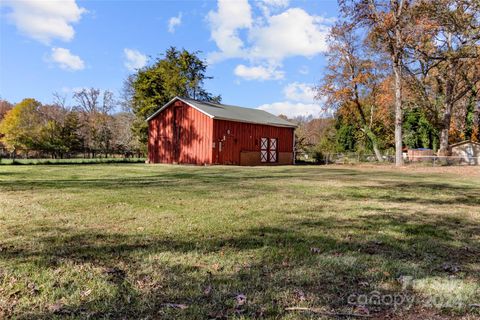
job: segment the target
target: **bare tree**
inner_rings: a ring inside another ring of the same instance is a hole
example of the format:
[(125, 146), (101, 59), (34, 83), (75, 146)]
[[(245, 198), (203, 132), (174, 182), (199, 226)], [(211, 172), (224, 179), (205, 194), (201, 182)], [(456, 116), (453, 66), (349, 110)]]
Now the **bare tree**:
[(77, 106), (78, 109), (88, 114), (92, 114), (98, 112), (99, 107), (100, 89), (92, 88), (87, 89), (85, 88), (78, 91), (74, 92), (73, 98), (77, 101), (78, 105)]
[(59, 107), (68, 111), (69, 111), (69, 107), (67, 105), (67, 96), (66, 94), (62, 94), (56, 91), (52, 93), (53, 97), (53, 105), (59, 106)]
[(109, 151), (112, 147), (111, 140), (113, 135), (112, 126), (113, 121), (111, 115), (111, 113), (115, 107), (116, 101), (112, 92), (107, 90), (102, 93), (100, 89), (92, 88), (80, 90), (74, 93), (73, 97), (77, 104), (76, 108), (82, 115), (84, 141), (86, 142), (86, 146), (91, 152), (94, 157), (95, 153), (95, 150), (102, 150), (105, 156), (108, 156)]

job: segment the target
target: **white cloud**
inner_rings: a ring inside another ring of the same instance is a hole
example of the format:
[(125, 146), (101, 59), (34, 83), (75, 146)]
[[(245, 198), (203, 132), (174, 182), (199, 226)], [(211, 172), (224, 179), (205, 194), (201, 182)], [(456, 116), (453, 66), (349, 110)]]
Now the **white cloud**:
[(277, 115), (283, 114), (290, 118), (298, 116), (307, 116), (312, 115), (317, 117), (322, 115), (323, 111), (320, 105), (313, 103), (306, 103), (296, 102), (285, 101), (281, 102), (277, 102), (269, 104), (263, 104), (257, 108), (271, 113)]
[(313, 102), (316, 95), (312, 84), (293, 82), (284, 87), (283, 91), (286, 99), (295, 101), (306, 102)]
[(326, 21), (322, 17), (309, 15), (307, 12), (299, 8), (291, 8), (278, 15), (274, 15), (268, 18), (267, 25), (255, 28), (250, 32), (249, 37), (253, 44), (249, 53), (250, 56), (256, 58), (280, 61), (287, 57), (296, 56), (301, 56), (312, 57), (318, 54), (326, 51), (328, 47), (326, 42), (329, 31), (329, 27), (324, 22)]
[(328, 116), (329, 114), (328, 110), (324, 110), (322, 106), (324, 101), (318, 101), (314, 99), (315, 93), (313, 85), (305, 83), (294, 82), (286, 85), (283, 90), (285, 101), (271, 103), (269, 104), (264, 104), (258, 107), (258, 109), (264, 110), (277, 115), (282, 114), (289, 117), (304, 116), (309, 116), (311, 115), (315, 117)]
[(64, 41), (69, 41), (73, 39), (75, 32), (72, 24), (78, 22), (81, 18), (82, 14), (87, 11), (77, 5), (75, 0), (46, 0), (42, 1), (36, 0), (12, 0), (4, 2), (5, 5), (10, 7), (11, 11), (7, 14), (7, 18), (16, 26), (19, 31), (27, 36), (48, 45), (54, 39), (58, 39)]
[(70, 71), (76, 71), (85, 69), (85, 64), (83, 60), (77, 55), (72, 54), (69, 49), (61, 48), (56, 48), (56, 47), (51, 50), (50, 60), (58, 65), (62, 69)]
[(124, 63), (125, 67), (130, 71), (134, 71), (143, 67), (147, 64), (147, 60), (148, 60), (147, 56), (143, 54), (137, 50), (133, 49), (125, 48), (124, 51), (125, 59), (126, 59)]
[[(312, 57), (327, 50), (326, 41), (332, 20), (321, 16), (311, 15), (301, 8), (284, 8), (289, 5), (289, 0), (264, 0), (257, 3), (264, 15), (253, 16), (251, 8), (247, 0), (232, 1), (224, 0), (218, 0), (218, 11), (210, 11), (207, 17), (210, 25), (211, 37), (218, 47), (218, 51), (208, 54), (208, 62), (212, 63), (231, 58), (238, 58), (245, 59), (256, 65), (267, 65), (269, 69), (275, 69), (280, 66), (285, 58), (296, 56)], [(283, 12), (270, 16), (271, 7)]]
[(218, 0), (218, 11), (211, 11), (208, 13), (207, 20), (209, 21), (211, 29), (211, 37), (215, 42), (220, 51), (212, 54), (211, 55), (209, 60), (216, 61), (230, 57), (237, 57), (242, 55), (243, 47), (244, 44), (238, 33), (238, 29), (250, 28), (252, 25), (252, 17), (251, 8), (247, 0), (230, 1), (226, 0)]
[(234, 70), (234, 74), (239, 77), (243, 78), (247, 80), (269, 80), (273, 79), (276, 80), (284, 78), (284, 72), (280, 71), (275, 68), (270, 66), (266, 67), (262, 66), (256, 66), (248, 67), (242, 64), (236, 66)]
[(176, 27), (181, 25), (182, 21), (182, 14), (181, 11), (178, 15), (178, 16), (171, 17), (168, 22), (168, 32), (173, 33), (175, 32), (175, 29)]

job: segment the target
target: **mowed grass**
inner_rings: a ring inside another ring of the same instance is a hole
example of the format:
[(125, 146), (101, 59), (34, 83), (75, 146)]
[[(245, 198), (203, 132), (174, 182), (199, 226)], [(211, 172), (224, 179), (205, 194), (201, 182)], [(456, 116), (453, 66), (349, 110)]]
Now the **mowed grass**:
[[(0, 318), (39, 319), (61, 318), (122, 319), (313, 319), (338, 317), (345, 318), (368, 314), (376, 318), (415, 319), (461, 317), (474, 319), (480, 317), (480, 175), (476, 168), (447, 169), (443, 168), (397, 169), (386, 166), (366, 166), (198, 167), (132, 164), (112, 164), (108, 165), (0, 166)], [(314, 312), (285, 310), (290, 307), (313, 308)]]

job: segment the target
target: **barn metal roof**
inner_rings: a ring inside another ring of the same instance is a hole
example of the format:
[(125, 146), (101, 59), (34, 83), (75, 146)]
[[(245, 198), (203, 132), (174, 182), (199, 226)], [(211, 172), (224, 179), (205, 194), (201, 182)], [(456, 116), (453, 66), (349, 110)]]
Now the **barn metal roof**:
[(210, 117), (214, 119), (227, 120), (241, 122), (251, 123), (275, 126), (288, 127), (296, 128), (296, 125), (290, 122), (265, 111), (257, 109), (240, 107), (236, 106), (200, 101), (187, 98), (175, 97), (161, 108), (149, 117), (147, 121), (152, 119), (175, 100), (179, 100), (194, 108)]

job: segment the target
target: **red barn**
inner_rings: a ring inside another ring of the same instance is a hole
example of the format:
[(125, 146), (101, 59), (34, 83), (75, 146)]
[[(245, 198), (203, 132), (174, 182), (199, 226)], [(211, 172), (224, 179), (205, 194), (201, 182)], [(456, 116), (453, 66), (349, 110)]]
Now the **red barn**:
[(283, 119), (261, 110), (199, 101), (190, 99), (175, 97), (147, 119), (149, 127), (148, 142), (148, 163), (213, 164), (254, 165), (294, 164), (294, 133), (295, 125)]

